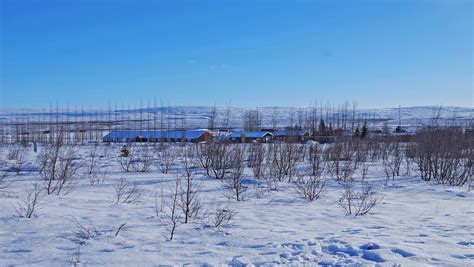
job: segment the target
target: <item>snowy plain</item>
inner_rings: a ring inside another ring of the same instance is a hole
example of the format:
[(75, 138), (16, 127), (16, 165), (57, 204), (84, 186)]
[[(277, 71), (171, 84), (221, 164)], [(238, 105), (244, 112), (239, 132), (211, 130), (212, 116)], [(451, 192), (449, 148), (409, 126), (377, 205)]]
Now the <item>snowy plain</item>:
[[(149, 173), (123, 173), (116, 160), (122, 145), (110, 145), (101, 145), (100, 169), (108, 172), (102, 183), (92, 186), (83, 175), (74, 184), (73, 190), (67, 194), (45, 196), (35, 217), (29, 219), (19, 217), (14, 209), (25, 188), (38, 179), (34, 167), (36, 154), (29, 148), (27, 170), (17, 176), (13, 173), (7, 177), (8, 188), (0, 193), (0, 266), (70, 266), (80, 249), (80, 266), (125, 266), (190, 265), (205, 266), (285, 265), (368, 266), (474, 266), (474, 193), (464, 188), (445, 186), (423, 181), (413, 172), (386, 183), (380, 163), (369, 163), (367, 179), (376, 187), (381, 200), (371, 214), (356, 217), (346, 215), (337, 203), (343, 189), (337, 183), (331, 182), (322, 198), (311, 203), (301, 197), (290, 183), (282, 181), (278, 190), (268, 191), (263, 182), (252, 178), (246, 169), (248, 190), (243, 201), (238, 202), (229, 197), (221, 181), (206, 175), (201, 169), (196, 177), (201, 183), (200, 197), (205, 207), (211, 208), (220, 205), (235, 210), (236, 214), (230, 226), (217, 230), (207, 226), (202, 220), (196, 219), (187, 224), (179, 223), (174, 240), (167, 240), (168, 218), (163, 214), (156, 216), (155, 211), (155, 193), (162, 188), (166, 199), (175, 180), (176, 163), (169, 174), (161, 174), (154, 165)], [(113, 186), (122, 177), (136, 181), (144, 194), (137, 203), (115, 203)], [(94, 236), (77, 244), (73, 220), (94, 227), (97, 231)], [(85, 145), (80, 147), (80, 158), (85, 158), (92, 146)], [(126, 227), (115, 237), (116, 230), (124, 222)], [(2, 151), (4, 161), (6, 151)]]

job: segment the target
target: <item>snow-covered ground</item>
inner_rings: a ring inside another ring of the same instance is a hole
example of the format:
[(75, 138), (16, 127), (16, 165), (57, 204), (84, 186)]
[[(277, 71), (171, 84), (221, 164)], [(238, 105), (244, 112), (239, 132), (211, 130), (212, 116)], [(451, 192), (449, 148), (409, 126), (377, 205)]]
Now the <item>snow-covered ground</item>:
[[(251, 264), (256, 265), (301, 264), (342, 265), (422, 266), (427, 265), (450, 266), (474, 266), (474, 193), (462, 188), (452, 187), (423, 182), (417, 176), (402, 176), (387, 184), (379, 163), (370, 164), (367, 180), (375, 185), (382, 200), (373, 210), (374, 214), (355, 217), (346, 215), (337, 202), (343, 189), (333, 181), (321, 199), (311, 202), (301, 198), (294, 187), (284, 181), (276, 192), (265, 190), (265, 184), (248, 176), (246, 200), (240, 202), (230, 199), (221, 181), (206, 176), (202, 169), (196, 177), (201, 181), (200, 197), (206, 209), (210, 210), (219, 205), (235, 210), (236, 214), (230, 226), (218, 231), (207, 225), (204, 219), (192, 219), (190, 223), (178, 225), (175, 238), (171, 241), (167, 240), (169, 219), (165, 213), (155, 215), (155, 192), (163, 188), (166, 199), (174, 182), (174, 169), (168, 174), (161, 174), (154, 165), (148, 173), (123, 173), (115, 160), (121, 146), (116, 145), (100, 152), (105, 156), (99, 160), (101, 169), (108, 172), (102, 184), (92, 186), (84, 175), (75, 183), (74, 190), (68, 194), (46, 196), (36, 216), (30, 219), (18, 217), (15, 207), (22, 193), (37, 177), (36, 172), (23, 172), (18, 176), (12, 173), (8, 178), (8, 188), (0, 195), (0, 266), (20, 265), (37, 266), (63, 266), (79, 260), (83, 266), (107, 265), (112, 266), (148, 266), (165, 264), (219, 265), (223, 264), (238, 265)], [(139, 202), (116, 204), (114, 200), (114, 186), (121, 177), (136, 181), (144, 194)], [(97, 230), (91, 238), (81, 240), (81, 245), (77, 245), (76, 235), (77, 229), (72, 220)], [(115, 237), (115, 232), (124, 222), (126, 227)], [(33, 163), (36, 155), (30, 150), (28, 159)], [(83, 146), (81, 152), (83, 158), (90, 147)], [(75, 259), (80, 250), (80, 260)]]

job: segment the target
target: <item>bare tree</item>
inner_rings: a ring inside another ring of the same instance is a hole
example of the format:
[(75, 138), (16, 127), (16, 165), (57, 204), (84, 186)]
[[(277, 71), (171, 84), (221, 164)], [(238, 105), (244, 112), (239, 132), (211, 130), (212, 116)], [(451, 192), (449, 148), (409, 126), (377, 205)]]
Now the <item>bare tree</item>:
[(243, 116), (243, 120), (244, 130), (247, 131), (260, 131), (261, 129), (262, 120), (260, 112), (256, 109), (254, 110), (245, 110)]
[(113, 187), (114, 187), (114, 198), (116, 203), (134, 203), (139, 201), (143, 195), (141, 190), (139, 189), (137, 181), (129, 182), (125, 177), (121, 177), (117, 182)]
[(213, 130), (216, 128), (217, 111), (215, 104), (208, 119), (208, 129)]
[(232, 160), (231, 169), (225, 179), (227, 186), (231, 191), (235, 197), (237, 201), (241, 201), (244, 199), (243, 195), (247, 188), (244, 183), (244, 174), (243, 176), (244, 168), (243, 164), (244, 150), (239, 146), (235, 146), (231, 151), (231, 158)]
[(17, 213), (20, 217), (30, 218), (35, 215), (36, 211), (41, 207), (42, 201), (44, 195), (42, 190), (38, 183), (34, 183), (28, 187), (20, 196), (19, 202), (17, 203), (15, 208)]

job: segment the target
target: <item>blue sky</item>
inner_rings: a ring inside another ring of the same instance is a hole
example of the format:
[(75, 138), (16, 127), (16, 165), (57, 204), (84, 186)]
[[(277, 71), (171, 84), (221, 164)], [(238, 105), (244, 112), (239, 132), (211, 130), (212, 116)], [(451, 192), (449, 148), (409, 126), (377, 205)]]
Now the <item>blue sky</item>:
[(35, 107), (47, 107), (57, 101), (62, 105), (105, 107), (109, 102), (127, 105), (138, 105), (140, 98), (146, 103), (155, 97), (173, 105), (225, 105), (230, 100), (232, 106), (296, 106), (309, 105), (311, 101), (335, 102), (356, 101), (359, 107), (384, 107), (422, 105), (444, 105), (473, 106), (473, 3), (467, 0), (437, 1), (382, 0), (378, 1), (262, 1), (119, 1), (107, 0), (47, 1), (1, 0), (1, 73), (0, 104), (2, 108)]

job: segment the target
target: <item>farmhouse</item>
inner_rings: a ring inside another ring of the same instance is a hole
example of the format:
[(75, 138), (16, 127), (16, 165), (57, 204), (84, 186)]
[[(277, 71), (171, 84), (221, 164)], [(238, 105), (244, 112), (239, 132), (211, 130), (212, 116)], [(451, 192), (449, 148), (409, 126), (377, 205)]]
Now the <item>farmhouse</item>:
[(273, 133), (274, 137), (275, 140), (289, 142), (295, 142), (295, 143), (307, 141), (309, 137), (309, 132), (304, 130), (280, 130)]
[(262, 132), (258, 131), (254, 132), (238, 131), (234, 132), (233, 132), (225, 138), (231, 142), (240, 143), (249, 143), (254, 142), (267, 143), (272, 141), (273, 139), (273, 134), (269, 132)]
[(108, 133), (102, 138), (104, 142), (170, 142), (191, 142), (196, 143), (209, 141), (212, 137), (209, 131), (205, 130), (167, 130), (163, 131), (159, 130), (149, 130), (151, 131), (144, 130), (140, 131), (134, 130), (113, 130)]

